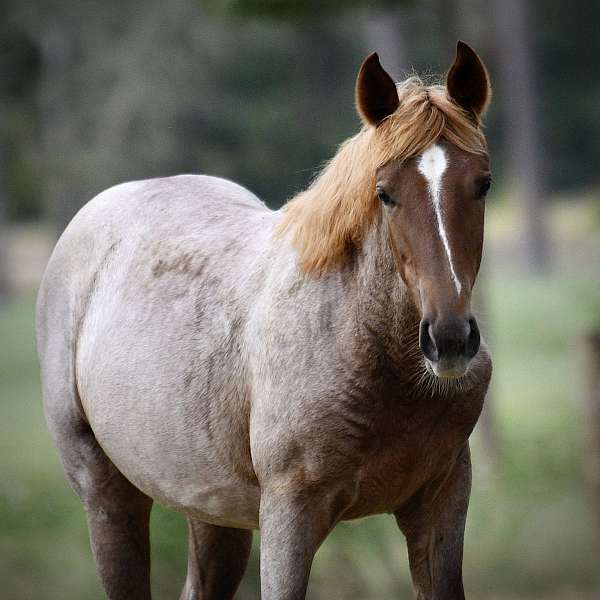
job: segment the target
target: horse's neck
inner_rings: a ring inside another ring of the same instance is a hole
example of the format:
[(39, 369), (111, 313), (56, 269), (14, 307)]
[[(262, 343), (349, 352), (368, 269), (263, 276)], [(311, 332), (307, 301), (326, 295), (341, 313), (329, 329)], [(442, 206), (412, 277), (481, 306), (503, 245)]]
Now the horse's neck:
[(359, 281), (359, 319), (364, 322), (368, 331), (375, 332), (381, 344), (386, 347), (402, 354), (413, 349), (417, 341), (419, 316), (410, 293), (400, 275), (397, 262), (390, 244), (388, 226), (383, 215), (379, 215), (374, 225), (365, 237), (356, 261), (356, 275)]

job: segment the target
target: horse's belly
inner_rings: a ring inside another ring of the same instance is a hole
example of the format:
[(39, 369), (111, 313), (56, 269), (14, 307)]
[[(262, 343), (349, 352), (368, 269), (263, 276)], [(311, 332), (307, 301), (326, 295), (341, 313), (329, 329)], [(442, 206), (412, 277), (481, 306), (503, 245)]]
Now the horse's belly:
[[(78, 384), (83, 408), (97, 440), (116, 467), (140, 490), (172, 509), (219, 525), (252, 528), (258, 525), (260, 491), (253, 469), (249, 443), (248, 422), (249, 402), (242, 388), (225, 376), (225, 369), (240, 371), (239, 359), (229, 352), (230, 363), (219, 360), (207, 350), (202, 354), (193, 351), (191, 337), (185, 330), (187, 323), (182, 319), (166, 329), (153, 322), (131, 333), (130, 325), (112, 329), (113, 336), (82, 337), (78, 350)], [(215, 343), (210, 352), (223, 352), (222, 347)], [(203, 368), (204, 363), (211, 363), (210, 369)], [(120, 322), (117, 313), (112, 321)]]
[[(223, 471), (217, 478), (210, 475), (218, 466), (200, 462), (197, 470), (186, 473), (181, 470), (169, 477), (158, 478), (154, 475), (140, 475), (139, 465), (135, 465), (130, 476), (127, 466), (121, 469), (134, 483), (139, 489), (168, 508), (211, 524), (227, 527), (254, 529), (258, 527), (258, 521), (260, 498), (260, 491), (258, 487), (240, 479), (233, 474)], [(209, 474), (203, 476), (198, 473)]]
[(148, 415), (139, 415), (135, 420), (117, 409), (110, 410), (105, 406), (101, 416), (88, 408), (90, 424), (97, 440), (111, 461), (138, 489), (167, 507), (182, 513), (217, 525), (248, 528), (257, 528), (260, 497), (258, 484), (239, 472), (239, 468), (220, 453), (217, 444), (231, 444), (231, 440), (211, 440), (200, 426), (191, 431), (182, 423), (174, 423), (167, 417), (158, 422)]
[(209, 398), (181, 392), (174, 384), (170, 393), (166, 393), (158, 386), (152, 391), (144, 389), (143, 381), (131, 373), (126, 382), (112, 366), (111, 371), (111, 386), (103, 386), (99, 382), (91, 383), (82, 392), (82, 403), (96, 439), (115, 466), (137, 487), (152, 498), (177, 511), (219, 525), (252, 528), (258, 525), (260, 491), (252, 467), (249, 446), (245, 440), (244, 423), (225, 418), (222, 413), (231, 411), (225, 399), (217, 397)]

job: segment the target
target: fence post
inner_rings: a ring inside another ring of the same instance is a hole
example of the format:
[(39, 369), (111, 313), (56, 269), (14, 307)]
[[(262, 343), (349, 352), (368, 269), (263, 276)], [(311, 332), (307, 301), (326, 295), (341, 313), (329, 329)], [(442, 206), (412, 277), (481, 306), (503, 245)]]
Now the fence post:
[(597, 550), (600, 554), (600, 329), (585, 331), (579, 338), (578, 358), (580, 363), (581, 393), (583, 416), (582, 428), (583, 434), (583, 446), (584, 454), (583, 458), (584, 472), (592, 504), (592, 516), (595, 521)]

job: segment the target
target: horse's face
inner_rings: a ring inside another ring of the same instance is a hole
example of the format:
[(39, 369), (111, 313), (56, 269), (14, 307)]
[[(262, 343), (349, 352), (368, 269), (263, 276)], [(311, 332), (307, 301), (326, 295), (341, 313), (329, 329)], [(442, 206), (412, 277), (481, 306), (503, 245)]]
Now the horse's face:
[[(486, 156), (465, 151), (440, 137), (419, 155), (406, 161), (391, 161), (379, 168), (376, 175), (376, 193), (381, 201), (384, 217), (389, 224), (390, 242), (396, 257), (400, 274), (411, 292), (421, 317), (419, 343), (429, 369), (439, 377), (453, 378), (463, 376), (480, 347), (479, 329), (471, 311), (471, 295), (480, 265), (483, 239), (484, 201), (491, 182), (489, 161)], [(456, 58), (448, 73), (446, 84), (448, 96), (464, 110), (465, 118), (472, 118), (476, 122), (489, 103), (490, 87), (486, 69), (476, 53), (464, 43), (458, 42)], [(396, 111), (400, 103), (393, 82), (373, 54), (363, 64), (357, 83), (357, 104), (363, 120), (377, 129), (382, 122)]]
[(378, 170), (377, 177), (377, 192), (382, 203), (385, 217), (389, 224), (390, 242), (397, 258), (399, 270), (412, 295), (421, 316), (419, 342), (429, 366), (437, 376), (456, 377), (464, 374), (471, 360), (479, 350), (479, 330), (470, 308), (472, 289), (478, 273), (482, 251), (485, 196), (490, 185), (490, 170), (487, 158), (466, 152), (444, 141), (439, 141), (431, 146), (421, 155), (403, 163), (390, 163)]

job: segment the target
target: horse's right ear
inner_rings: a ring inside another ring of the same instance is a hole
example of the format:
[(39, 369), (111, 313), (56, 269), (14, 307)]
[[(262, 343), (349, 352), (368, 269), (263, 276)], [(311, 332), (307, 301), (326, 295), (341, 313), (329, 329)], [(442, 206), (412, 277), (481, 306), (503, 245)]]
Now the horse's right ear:
[(358, 73), (356, 85), (356, 102), (358, 113), (365, 124), (376, 126), (397, 109), (399, 105), (399, 99), (396, 85), (390, 76), (381, 65), (377, 53), (371, 53), (364, 61)]
[(456, 57), (447, 75), (446, 86), (449, 96), (460, 106), (465, 110), (470, 111), (479, 117), (488, 108), (491, 98), (491, 88), (489, 76), (486, 68), (479, 56), (468, 44), (458, 40)]

